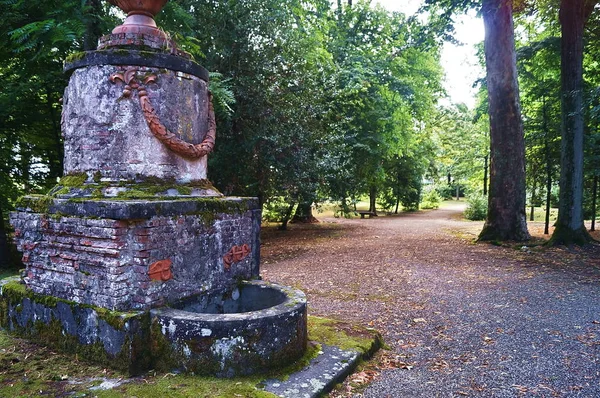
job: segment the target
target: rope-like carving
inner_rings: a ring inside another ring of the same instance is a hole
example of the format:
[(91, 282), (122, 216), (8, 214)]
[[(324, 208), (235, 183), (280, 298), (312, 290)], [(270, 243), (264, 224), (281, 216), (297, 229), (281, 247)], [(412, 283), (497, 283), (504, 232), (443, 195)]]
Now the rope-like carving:
[(152, 134), (168, 148), (183, 157), (195, 159), (205, 156), (213, 150), (215, 142), (216, 130), (216, 124), (213, 104), (212, 101), (212, 93), (209, 93), (208, 131), (202, 142), (198, 144), (191, 144), (181, 139), (162, 124), (148, 96), (146, 85), (152, 83), (156, 83), (157, 76), (153, 74), (146, 74), (140, 77), (138, 75), (139, 67), (127, 67), (124, 71), (118, 72), (109, 77), (111, 82), (115, 83), (119, 80), (125, 83), (123, 93), (123, 97), (127, 98), (131, 97), (133, 91), (137, 89), (140, 104), (146, 121)]

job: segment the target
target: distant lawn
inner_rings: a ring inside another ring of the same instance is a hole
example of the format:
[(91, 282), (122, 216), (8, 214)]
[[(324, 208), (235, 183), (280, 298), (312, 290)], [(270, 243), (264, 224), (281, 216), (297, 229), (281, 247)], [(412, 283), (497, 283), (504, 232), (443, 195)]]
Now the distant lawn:
[[(546, 208), (544, 207), (535, 207), (534, 210), (534, 220), (532, 221), (537, 221), (544, 222), (545, 220), (545, 216)], [(556, 208), (551, 208), (550, 211), (550, 222), (553, 223), (556, 221), (558, 213), (558, 209)], [(527, 207), (526, 210), (527, 219), (529, 222), (530, 218), (531, 207)]]

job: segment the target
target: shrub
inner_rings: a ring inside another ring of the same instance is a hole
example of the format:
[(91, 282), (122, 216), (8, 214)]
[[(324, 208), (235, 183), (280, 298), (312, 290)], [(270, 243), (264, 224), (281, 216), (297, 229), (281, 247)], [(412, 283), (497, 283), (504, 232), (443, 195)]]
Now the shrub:
[(430, 190), (426, 192), (423, 196), (422, 201), (420, 207), (423, 209), (438, 209), (441, 201), (441, 197), (435, 189), (430, 189)]
[(280, 222), (284, 218), (286, 214), (289, 210), (289, 203), (287, 203), (283, 197), (273, 197), (275, 198), (270, 198), (267, 202), (263, 204), (262, 219), (263, 221), (272, 222)]
[(481, 220), (485, 220), (487, 213), (487, 209), (488, 201), (486, 196), (478, 194), (474, 194), (469, 197), (468, 202), (468, 206), (465, 211), (464, 214), (467, 219), (475, 221)]

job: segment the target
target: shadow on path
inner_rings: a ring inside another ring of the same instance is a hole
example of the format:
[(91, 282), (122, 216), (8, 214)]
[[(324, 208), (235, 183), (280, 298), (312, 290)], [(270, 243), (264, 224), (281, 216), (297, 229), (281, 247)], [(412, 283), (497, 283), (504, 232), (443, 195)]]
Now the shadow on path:
[[(310, 312), (373, 326), (381, 331), (398, 360), (412, 365), (411, 369), (392, 369), (384, 372), (362, 393), (363, 397), (454, 397), (466, 396), (489, 397), (599, 397), (600, 393), (600, 255), (596, 247), (589, 252), (573, 250), (502, 247), (472, 243), (472, 239), (465, 239), (464, 231), (480, 230), (481, 224), (460, 221), (458, 215), (464, 208), (462, 203), (439, 210), (361, 220), (326, 219), (332, 223), (298, 229), (291, 239), (273, 239), (267, 234), (263, 251), (263, 275), (266, 279), (300, 287), (308, 293)], [(319, 237), (318, 228), (334, 228), (337, 233)], [(298, 251), (283, 255), (290, 247), (298, 247)]]

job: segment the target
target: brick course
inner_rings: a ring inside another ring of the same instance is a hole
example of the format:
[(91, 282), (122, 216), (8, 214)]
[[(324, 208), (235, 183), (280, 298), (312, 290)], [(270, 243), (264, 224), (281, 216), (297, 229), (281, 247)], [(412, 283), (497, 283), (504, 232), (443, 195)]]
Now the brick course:
[[(208, 222), (200, 214), (182, 215), (176, 214), (158, 215), (148, 211), (140, 211), (150, 216), (146, 218), (115, 219), (109, 218), (99, 219), (83, 216), (36, 213), (29, 209), (20, 209), (10, 215), (12, 226), (20, 232), (14, 236), (18, 250), (22, 251), (27, 273), (24, 280), (28, 288), (37, 293), (116, 310), (144, 310), (196, 294), (227, 289), (239, 279), (249, 279), (258, 276), (260, 211), (254, 201), (249, 201), (250, 205), (237, 211), (220, 212), (216, 209)], [(166, 281), (152, 281), (148, 275), (148, 268), (152, 263), (165, 259), (172, 260), (173, 279)], [(228, 271), (224, 268), (223, 257), (232, 247), (247, 244), (252, 248), (252, 254), (235, 264)], [(132, 206), (126, 201), (114, 201), (111, 209)], [(145, 206), (156, 210), (156, 203), (148, 201)], [(169, 203), (171, 212), (176, 213), (177, 204)], [(135, 202), (136, 210), (140, 210), (140, 202)], [(116, 213), (131, 214), (128, 209)]]

